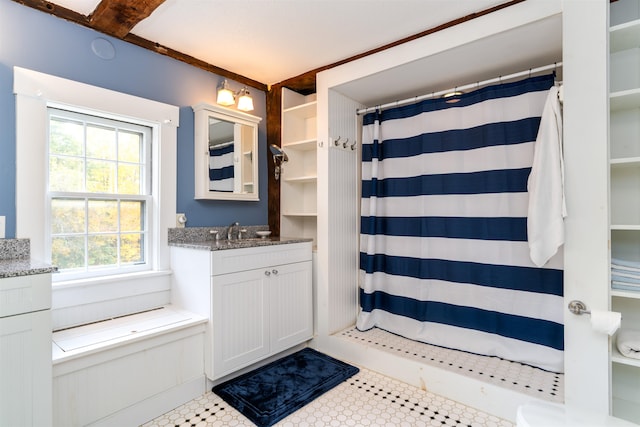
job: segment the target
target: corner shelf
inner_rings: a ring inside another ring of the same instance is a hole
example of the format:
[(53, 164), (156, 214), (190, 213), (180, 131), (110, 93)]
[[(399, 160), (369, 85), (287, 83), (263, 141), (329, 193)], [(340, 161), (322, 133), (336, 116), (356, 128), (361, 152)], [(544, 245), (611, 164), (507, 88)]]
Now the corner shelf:
[(308, 139), (291, 142), (283, 144), (283, 148), (287, 148), (296, 150), (305, 151), (315, 150), (316, 148), (317, 139), (313, 138), (314, 139)]
[(638, 47), (640, 39), (640, 19), (617, 25), (610, 28), (610, 53), (613, 53), (633, 48)]
[[(610, 251), (611, 257), (640, 262), (640, 77), (640, 12), (632, 1), (622, 0), (609, 5), (612, 20), (632, 19), (609, 28), (609, 52), (610, 88), (614, 89), (609, 94), (609, 181)], [(640, 360), (623, 356), (612, 339), (610, 351), (613, 415), (636, 423), (640, 421)], [(622, 313), (622, 328), (640, 329), (640, 291), (609, 289), (611, 310)]]
[(295, 212), (291, 211), (293, 212), (282, 212), (283, 217), (284, 216), (295, 217), (305, 217), (312, 218), (317, 216), (317, 212)]
[(317, 180), (317, 176), (315, 175), (311, 175), (307, 176), (304, 176), (287, 178), (283, 178), (283, 180), (287, 182), (298, 183), (309, 183), (316, 182)]
[(316, 117), (317, 103), (315, 94), (306, 96), (283, 87), (282, 92), (282, 148), (287, 154), (289, 160), (284, 166), (281, 184), (281, 224), (280, 231), (282, 236), (312, 238), (315, 246), (317, 239), (317, 127)]
[(304, 102), (304, 103), (287, 108), (283, 108), (282, 113), (294, 115), (300, 118), (315, 118), (316, 116), (317, 102), (314, 97), (313, 101)]
[(624, 110), (634, 108), (640, 106), (640, 88), (635, 88), (633, 89), (623, 90), (610, 93), (610, 110), (615, 111)]
[(612, 350), (611, 361), (615, 363), (637, 367), (640, 367), (640, 359), (635, 359), (624, 356), (621, 354), (615, 345), (612, 345)]

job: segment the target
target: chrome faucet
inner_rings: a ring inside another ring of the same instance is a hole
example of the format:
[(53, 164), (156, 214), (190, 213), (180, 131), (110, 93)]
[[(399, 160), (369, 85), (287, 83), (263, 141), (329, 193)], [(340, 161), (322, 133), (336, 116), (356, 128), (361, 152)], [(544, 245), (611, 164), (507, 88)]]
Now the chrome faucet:
[[(227, 236), (227, 240), (232, 240), (233, 232), (232, 234), (233, 228), (234, 227), (239, 227), (239, 222), (234, 222), (228, 227)], [(239, 235), (238, 236), (239, 238)]]

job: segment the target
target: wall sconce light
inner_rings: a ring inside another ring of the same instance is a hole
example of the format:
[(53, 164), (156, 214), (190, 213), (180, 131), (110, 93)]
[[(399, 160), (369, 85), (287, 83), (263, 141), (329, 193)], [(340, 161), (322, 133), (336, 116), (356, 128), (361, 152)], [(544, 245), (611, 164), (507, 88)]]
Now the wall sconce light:
[(246, 87), (237, 92), (233, 92), (228, 86), (228, 81), (225, 79), (222, 84), (218, 89), (217, 94), (217, 103), (224, 106), (230, 106), (235, 104), (236, 100), (236, 96), (238, 96), (238, 110), (245, 111), (252, 111), (254, 108), (252, 99)]

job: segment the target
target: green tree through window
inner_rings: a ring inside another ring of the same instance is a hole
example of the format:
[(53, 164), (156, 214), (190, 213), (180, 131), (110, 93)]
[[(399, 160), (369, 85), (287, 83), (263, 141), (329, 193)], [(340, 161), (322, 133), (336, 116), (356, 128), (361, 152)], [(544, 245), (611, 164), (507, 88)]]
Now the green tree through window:
[(51, 256), (53, 264), (57, 266), (63, 274), (85, 275), (97, 272), (104, 274), (109, 272), (122, 273), (129, 267), (147, 263), (146, 249), (148, 238), (150, 191), (150, 143), (151, 129), (137, 124), (56, 109), (49, 109), (48, 191), (50, 215)]

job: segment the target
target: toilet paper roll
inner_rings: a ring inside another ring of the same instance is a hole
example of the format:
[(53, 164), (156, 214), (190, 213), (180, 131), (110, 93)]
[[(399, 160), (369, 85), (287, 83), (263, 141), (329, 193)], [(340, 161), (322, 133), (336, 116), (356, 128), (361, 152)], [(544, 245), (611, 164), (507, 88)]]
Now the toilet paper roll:
[(592, 327), (595, 331), (605, 333), (611, 336), (615, 333), (620, 326), (621, 322), (621, 313), (608, 311), (591, 310), (591, 323)]

